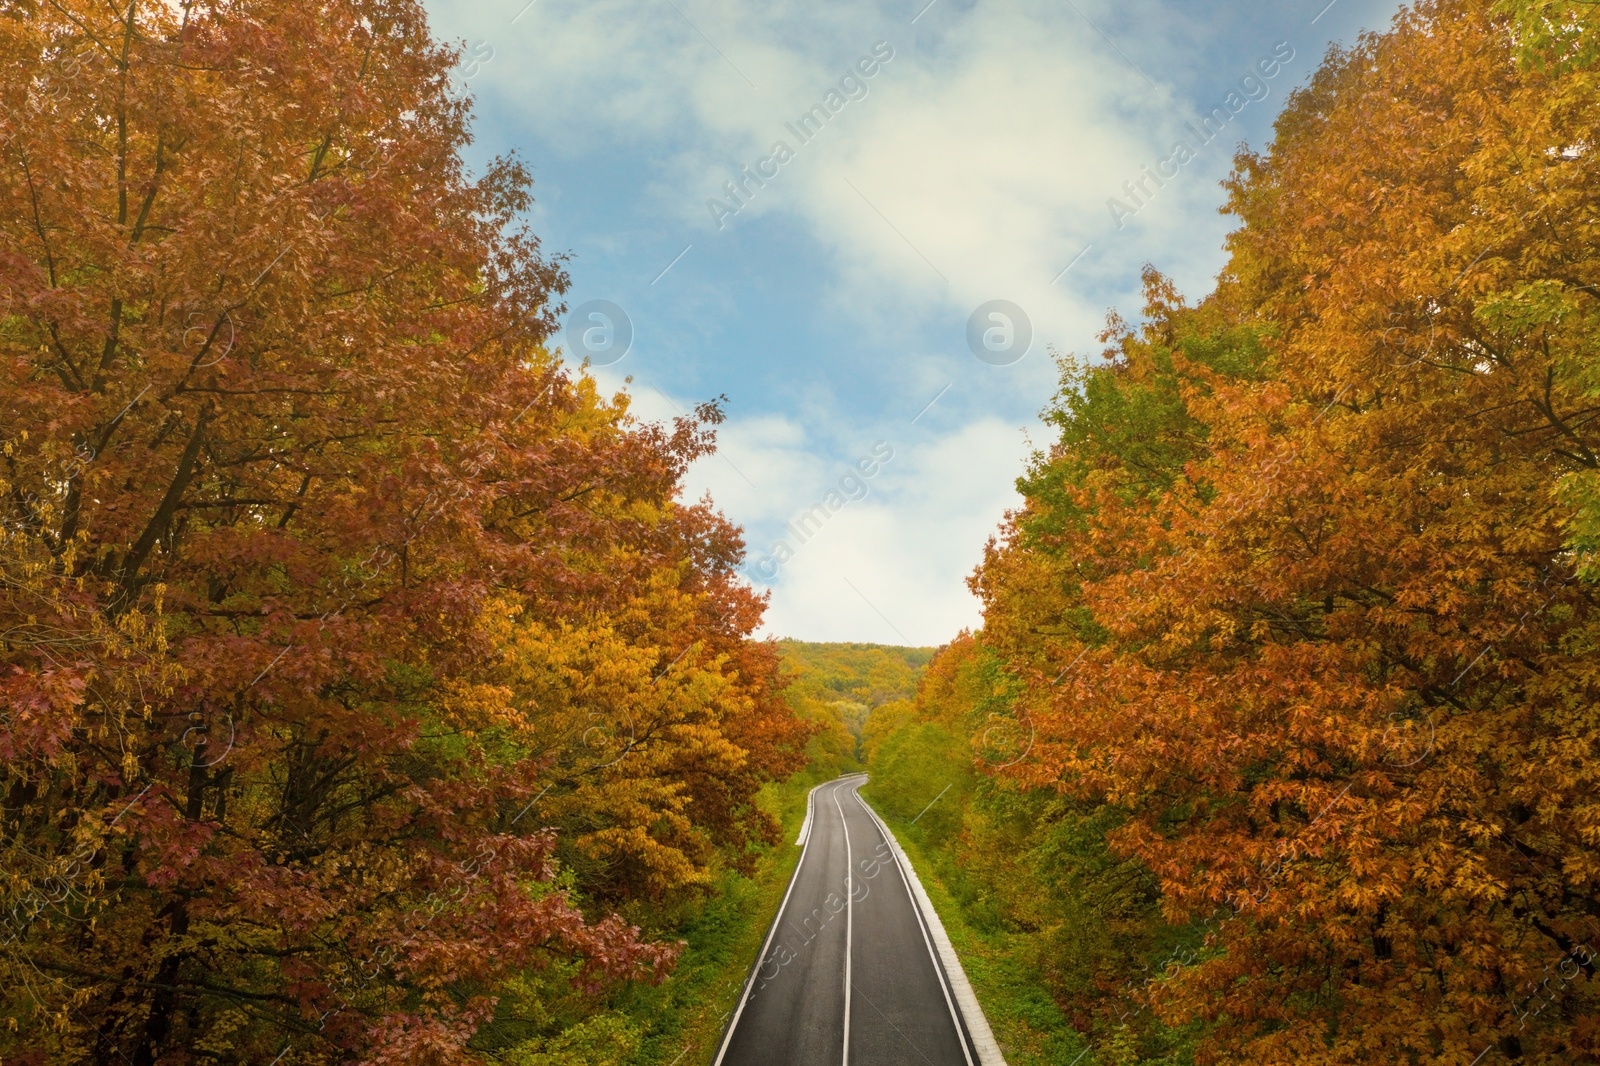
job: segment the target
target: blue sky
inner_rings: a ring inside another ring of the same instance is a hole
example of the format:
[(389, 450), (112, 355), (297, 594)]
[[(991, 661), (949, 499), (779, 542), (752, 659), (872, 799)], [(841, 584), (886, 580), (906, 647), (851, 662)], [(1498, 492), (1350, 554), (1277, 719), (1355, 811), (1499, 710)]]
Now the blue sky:
[[(1049, 441), (1036, 418), (1056, 387), (1050, 349), (1091, 358), (1108, 308), (1137, 314), (1139, 268), (1153, 262), (1193, 298), (1210, 290), (1230, 221), (1216, 212), (1236, 145), (1264, 146), (1287, 92), (1305, 81), (1331, 45), (1386, 26), (1399, 5), (1369, 0), (1229, 4), (1082, 0), (983, 4), (972, 0), (736, 5), (700, 0), (427, 0), (437, 33), (468, 45), (460, 77), (476, 100), (478, 159), (515, 150), (536, 175), (532, 224), (548, 251), (571, 254), (571, 308), (604, 301), (561, 340), (571, 362), (592, 348), (595, 377), (630, 392), (641, 418), (665, 418), (719, 394), (728, 398), (720, 452), (691, 471), (691, 495), (707, 492), (748, 533), (751, 581), (772, 591), (767, 631), (805, 639), (940, 644), (980, 618), (965, 581), (1009, 506), (1028, 451)], [(1215, 108), (1210, 140), (1193, 132)], [(632, 329), (625, 356), (615, 338)]]

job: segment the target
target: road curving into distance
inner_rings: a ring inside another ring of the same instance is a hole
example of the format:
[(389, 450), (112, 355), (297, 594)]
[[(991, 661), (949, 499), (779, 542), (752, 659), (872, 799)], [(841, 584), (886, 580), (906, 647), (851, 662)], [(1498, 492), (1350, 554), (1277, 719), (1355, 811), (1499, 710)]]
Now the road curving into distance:
[[(725, 1031), (712, 1066), (991, 1066), (1003, 1062), (966, 984), (955, 958), (885, 825), (857, 794), (867, 776), (853, 774), (813, 789), (802, 839), (804, 850), (769, 935)], [(968, 1027), (981, 1033), (976, 1044)]]

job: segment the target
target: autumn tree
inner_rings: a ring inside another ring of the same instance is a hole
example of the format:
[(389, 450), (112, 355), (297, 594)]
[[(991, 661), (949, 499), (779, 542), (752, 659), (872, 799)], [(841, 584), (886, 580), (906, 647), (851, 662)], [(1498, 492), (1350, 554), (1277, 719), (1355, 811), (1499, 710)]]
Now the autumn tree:
[[(1402, 12), (1392, 30), (1335, 53), (1284, 109), (1270, 152), (1239, 157), (1229, 208), (1241, 221), (1215, 294), (1191, 308), (1153, 274), (1144, 326), (1113, 325), (1107, 363), (1071, 364), (1053, 415), (1061, 439), (1023, 481), (1026, 501), (990, 552), (976, 584), (986, 601), (985, 635), (1027, 687), (1014, 709), (1038, 732), (1030, 758), (998, 770), (1030, 785), (1099, 798), (1129, 816), (1109, 839), (1157, 875), (1168, 919), (1198, 922), (1202, 943), (1125, 992), (1171, 1021), (1204, 1020), (1203, 1060), (1268, 1063), (1473, 1063), (1490, 1054), (1537, 1063), (1579, 1062), (1600, 1052), (1595, 1010), (1600, 842), (1594, 838), (1599, 694), (1595, 589), (1581, 573), (1582, 495), (1600, 456), (1600, 402), (1594, 394), (1598, 175), (1593, 151), (1600, 101), (1582, 64), (1527, 62), (1528, 35), (1485, 3), (1443, 0)], [(1563, 56), (1586, 54), (1590, 42), (1561, 28)]]
[[(100, 5), (66, 1), (0, 3), (0, 519), (0, 669), (5, 927), (0, 956), (0, 1056), (40, 1062), (475, 1061), (472, 1036), (495, 1011), (501, 981), (555, 963), (584, 989), (661, 973), (675, 953), (607, 910), (623, 897), (691, 885), (718, 847), (737, 857), (772, 829), (751, 801), (759, 782), (793, 767), (803, 734), (774, 693), (775, 653), (748, 640), (762, 604), (734, 575), (743, 545), (710, 505), (677, 499), (684, 467), (711, 447), (714, 406), (671, 426), (643, 426), (546, 352), (567, 276), (515, 222), (530, 200), (528, 175), (514, 159), (468, 173), (469, 105), (449, 84), (455, 53), (430, 39), (420, 5), (406, 0)], [(593, 781), (613, 802), (583, 827), (560, 807)], [(585, 852), (595, 865), (578, 878), (561, 863)]]

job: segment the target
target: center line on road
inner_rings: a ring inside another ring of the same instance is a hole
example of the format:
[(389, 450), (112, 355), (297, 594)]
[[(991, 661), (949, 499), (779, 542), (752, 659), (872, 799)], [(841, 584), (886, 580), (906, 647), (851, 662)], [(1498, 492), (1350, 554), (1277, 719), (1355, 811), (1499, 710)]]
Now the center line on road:
[(847, 890), (847, 916), (844, 985), (844, 1015), (843, 1066), (849, 1066), (851, 990), (853, 986), (852, 977), (853, 895), (853, 863), (847, 822), (837, 795), (840, 785), (836, 785), (831, 792), (839, 815), (846, 846), (847, 868), (846, 886)]

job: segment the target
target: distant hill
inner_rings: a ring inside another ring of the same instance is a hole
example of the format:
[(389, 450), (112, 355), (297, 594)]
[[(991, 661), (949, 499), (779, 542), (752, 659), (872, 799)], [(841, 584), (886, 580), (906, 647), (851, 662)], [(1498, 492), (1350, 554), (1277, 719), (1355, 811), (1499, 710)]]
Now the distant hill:
[(777, 642), (790, 680), (786, 692), (791, 704), (802, 717), (822, 723), (825, 727), (808, 748), (814, 771), (830, 774), (859, 769), (863, 731), (870, 713), (883, 705), (910, 700), (936, 649), (857, 643), (814, 643), (785, 639)]
[(777, 642), (784, 660), (796, 671), (795, 685), (818, 698), (848, 700), (871, 708), (893, 700), (909, 699), (914, 695), (918, 681), (937, 649), (861, 643), (815, 643), (783, 638)]

